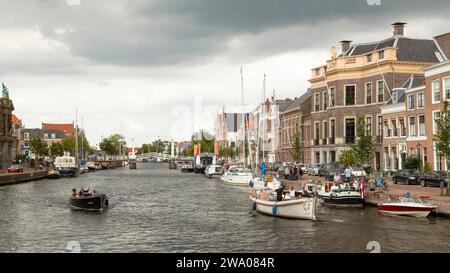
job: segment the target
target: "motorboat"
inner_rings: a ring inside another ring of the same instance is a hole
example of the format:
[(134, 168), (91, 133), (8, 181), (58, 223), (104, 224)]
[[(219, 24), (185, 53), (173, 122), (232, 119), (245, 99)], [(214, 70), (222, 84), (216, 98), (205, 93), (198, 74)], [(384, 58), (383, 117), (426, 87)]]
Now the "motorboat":
[(61, 176), (66, 176), (71, 177), (78, 176), (80, 173), (80, 169), (78, 164), (76, 158), (68, 155), (65, 155), (61, 157), (56, 157), (55, 161), (54, 165), (55, 163), (56, 170), (58, 170)]
[(260, 213), (277, 217), (297, 219), (316, 220), (316, 198), (295, 197), (291, 197), (287, 198), (283, 197), (281, 200), (277, 199), (278, 192), (271, 190), (263, 190), (261, 191), (253, 190), (250, 195), (250, 199), (254, 202), (254, 209)]
[(90, 161), (86, 163), (86, 167), (88, 168), (88, 171), (97, 171), (98, 169), (98, 168), (95, 162), (91, 161)]
[(377, 208), (380, 213), (392, 215), (407, 216), (422, 218), (428, 217), (429, 214), (437, 209), (437, 206), (429, 203), (425, 202), (419, 198), (414, 198), (408, 193), (403, 196), (398, 199), (400, 200), (393, 201), (389, 200), (389, 202), (379, 203)]
[(47, 175), (46, 178), (53, 179), (59, 179), (60, 177), (61, 176), (59, 171), (55, 169), (50, 169), (52, 170), (49, 170)]
[(186, 164), (182, 165), (181, 170), (182, 173), (187, 173), (194, 172), (194, 167), (192, 163), (188, 164)]
[(360, 208), (365, 206), (364, 188), (360, 189), (356, 189), (347, 185), (340, 183), (336, 183), (328, 182), (323, 185), (317, 193), (319, 200), (324, 206), (333, 207), (358, 207)]
[(128, 165), (129, 169), (135, 169), (137, 168), (137, 164), (136, 159), (130, 159)]
[(223, 173), (223, 167), (220, 165), (208, 165), (205, 169), (205, 176), (208, 178), (212, 178), (214, 176), (221, 176)]
[(171, 159), (169, 162), (169, 169), (177, 169), (177, 164), (175, 160)]
[(253, 174), (250, 169), (244, 168), (237, 166), (231, 166), (226, 173), (224, 173), (221, 177), (221, 182), (222, 180), (225, 184), (237, 186), (249, 186), (249, 185), (253, 178)]
[(87, 166), (81, 166), (80, 169), (80, 174), (83, 174), (89, 172), (89, 170)]
[(95, 193), (91, 193), (88, 191), (84, 191), (79, 195), (73, 196), (70, 198), (69, 203), (70, 208), (77, 210), (96, 211), (100, 211), (108, 207), (109, 203), (109, 201), (106, 195), (107, 194)]

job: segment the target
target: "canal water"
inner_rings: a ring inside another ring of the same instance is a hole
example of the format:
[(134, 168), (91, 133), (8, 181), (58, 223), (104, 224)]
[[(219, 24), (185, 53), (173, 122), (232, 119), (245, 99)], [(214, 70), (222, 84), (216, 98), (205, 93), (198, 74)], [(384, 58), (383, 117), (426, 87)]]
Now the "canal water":
[[(248, 197), (248, 189), (224, 185), (214, 179), (208, 179), (201, 175), (180, 173), (180, 170), (168, 170), (168, 164), (140, 163), (137, 170), (117, 169), (85, 174), (77, 178), (41, 181), (0, 187), (0, 252), (68, 252), (68, 245), (79, 244), (81, 252), (369, 252), (367, 244), (379, 245), (382, 252), (450, 252), (450, 242), (448, 236), (450, 229), (450, 220), (442, 218), (416, 219), (379, 215), (375, 208), (355, 209), (328, 209), (320, 207), (317, 222), (282, 219), (262, 215), (252, 210), (252, 203)], [(73, 211), (67, 207), (72, 188), (95, 186), (97, 190), (109, 194), (110, 208), (102, 213)]]

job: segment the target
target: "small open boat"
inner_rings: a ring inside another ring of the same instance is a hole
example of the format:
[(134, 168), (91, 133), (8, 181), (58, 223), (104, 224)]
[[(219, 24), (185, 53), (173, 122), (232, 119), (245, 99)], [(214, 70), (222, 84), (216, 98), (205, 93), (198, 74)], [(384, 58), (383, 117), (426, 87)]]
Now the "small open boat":
[(59, 179), (60, 177), (61, 176), (59, 171), (54, 169), (50, 169), (52, 170), (49, 170), (47, 175), (46, 177), (50, 179)]
[(109, 203), (108, 199), (106, 195), (107, 194), (96, 194), (88, 193), (84, 192), (80, 197), (74, 197), (72, 196), (69, 201), (69, 204), (70, 208), (77, 210), (96, 211), (100, 211), (108, 207)]
[(316, 220), (316, 198), (309, 198), (299, 197), (288, 200), (277, 201), (272, 198), (263, 197), (265, 192), (266, 193), (270, 194), (269, 191), (265, 191), (258, 193), (254, 191), (250, 194), (250, 198), (254, 203), (254, 209), (259, 212), (263, 214), (279, 217), (297, 219)]
[(431, 204), (427, 203), (423, 201), (419, 198), (414, 198), (410, 195), (407, 194), (401, 197), (400, 197), (398, 201), (390, 201), (378, 204), (378, 211), (385, 214), (405, 216), (410, 216), (414, 217), (423, 218), (427, 217), (431, 212), (436, 210), (438, 206)]
[(188, 164), (182, 165), (181, 170), (182, 173), (187, 173), (194, 172), (194, 168), (192, 163)]

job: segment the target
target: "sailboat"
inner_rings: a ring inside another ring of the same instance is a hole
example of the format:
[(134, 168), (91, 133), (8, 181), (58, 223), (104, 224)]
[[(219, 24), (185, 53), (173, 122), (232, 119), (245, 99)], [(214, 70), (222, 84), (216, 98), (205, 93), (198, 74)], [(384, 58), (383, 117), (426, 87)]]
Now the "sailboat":
[[(250, 200), (253, 201), (253, 208), (260, 213), (271, 216), (298, 219), (316, 220), (316, 206), (317, 198), (303, 197), (297, 194), (293, 190), (285, 192), (284, 188), (278, 178), (266, 174), (265, 147), (265, 143), (263, 140), (263, 150), (261, 168), (261, 176), (252, 179), (251, 184), (252, 189), (249, 196)], [(265, 99), (265, 76), (264, 74), (263, 93), (263, 102), (261, 106), (261, 118), (264, 125), (264, 121), (263, 117), (266, 111), (264, 103)], [(258, 138), (257, 158), (256, 161), (258, 161), (259, 153), (259, 133)], [(263, 125), (262, 134), (264, 136), (265, 127)]]

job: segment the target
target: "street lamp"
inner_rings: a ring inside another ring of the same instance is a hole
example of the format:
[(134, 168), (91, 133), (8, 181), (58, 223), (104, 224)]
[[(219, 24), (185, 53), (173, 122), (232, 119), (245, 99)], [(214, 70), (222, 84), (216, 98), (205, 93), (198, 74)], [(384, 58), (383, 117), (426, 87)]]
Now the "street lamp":
[(416, 147), (417, 147), (418, 163), (418, 169), (420, 173), (421, 170), (421, 153), (420, 155), (421, 151), (421, 145), (419, 142)]

